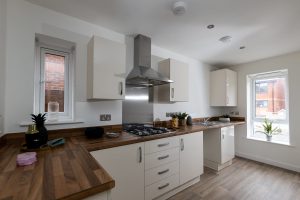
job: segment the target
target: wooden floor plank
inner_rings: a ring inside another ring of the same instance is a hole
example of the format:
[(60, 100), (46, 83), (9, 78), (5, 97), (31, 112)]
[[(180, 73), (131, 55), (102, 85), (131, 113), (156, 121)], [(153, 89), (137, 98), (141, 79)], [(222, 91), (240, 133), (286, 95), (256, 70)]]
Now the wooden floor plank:
[(296, 200), (300, 199), (300, 175), (298, 173), (261, 163), (241, 158), (235, 158), (232, 165), (218, 172), (205, 168), (205, 172), (201, 177), (201, 181), (170, 198), (169, 200)]

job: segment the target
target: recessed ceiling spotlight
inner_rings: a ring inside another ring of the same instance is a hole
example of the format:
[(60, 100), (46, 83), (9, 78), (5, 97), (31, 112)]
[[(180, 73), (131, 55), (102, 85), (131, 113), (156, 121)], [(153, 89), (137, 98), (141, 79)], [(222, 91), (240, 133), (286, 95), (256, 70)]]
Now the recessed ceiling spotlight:
[(245, 46), (240, 46), (239, 50), (240, 48), (242, 50), (246, 48)]
[(173, 6), (172, 10), (173, 10), (174, 15), (182, 15), (186, 12), (187, 6), (185, 2), (181, 1), (178, 1), (174, 3)]
[(228, 43), (231, 42), (232, 38), (231, 36), (226, 36), (222, 37), (218, 40), (224, 43)]
[(216, 26), (212, 24), (211, 24), (207, 26), (208, 29), (212, 29)]

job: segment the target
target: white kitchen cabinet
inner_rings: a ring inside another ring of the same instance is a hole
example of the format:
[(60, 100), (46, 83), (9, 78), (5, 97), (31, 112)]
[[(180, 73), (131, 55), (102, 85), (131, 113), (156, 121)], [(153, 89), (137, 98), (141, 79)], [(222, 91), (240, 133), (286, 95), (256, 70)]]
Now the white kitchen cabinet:
[(183, 135), (179, 137), (180, 141), (180, 185), (181, 185), (199, 176), (203, 173), (203, 132), (201, 131), (202, 132), (197, 132), (184, 135)]
[(210, 74), (210, 105), (213, 106), (237, 106), (237, 73), (234, 71), (227, 69), (222, 69), (220, 70), (212, 71)]
[(208, 167), (212, 168), (216, 170), (220, 170), (225, 167), (231, 164), (231, 162), (235, 155), (234, 132), (234, 126), (227, 126), (229, 127), (217, 128), (213, 129), (205, 130), (204, 135), (204, 165)]
[(104, 192), (94, 195), (93, 195), (89, 197), (84, 198), (83, 200), (112, 200), (111, 197), (110, 191), (104, 191)]
[(87, 78), (87, 93), (88, 99), (106, 99), (113, 100), (124, 99), (125, 95), (125, 73), (126, 53), (126, 49), (125, 44), (118, 42), (113, 41), (97, 36), (93, 36), (88, 45), (88, 51)]
[(111, 191), (111, 196), (112, 200), (144, 200), (144, 176), (145, 172), (144, 151), (144, 143), (138, 143), (134, 144), (96, 151), (90, 152), (93, 156), (103, 167), (112, 177), (115, 181), (115, 187)]
[(158, 86), (158, 101), (165, 102), (182, 102), (189, 101), (189, 68), (188, 64), (172, 59), (167, 59), (158, 63), (158, 72), (169, 78), (175, 82), (168, 84)]

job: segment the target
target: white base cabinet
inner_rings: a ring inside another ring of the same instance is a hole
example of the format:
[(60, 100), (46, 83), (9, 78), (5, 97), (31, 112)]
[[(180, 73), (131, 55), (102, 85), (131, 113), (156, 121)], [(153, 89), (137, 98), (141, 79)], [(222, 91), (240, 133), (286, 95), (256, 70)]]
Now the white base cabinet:
[(104, 192), (97, 194), (83, 199), (86, 200), (112, 200), (111, 197), (111, 191), (104, 191)]
[(93, 156), (103, 167), (112, 177), (115, 181), (115, 187), (111, 191), (111, 196), (112, 200), (144, 200), (144, 169), (145, 165), (144, 158), (144, 143), (138, 143), (136, 144), (123, 146), (91, 152)]
[[(181, 191), (200, 180), (200, 176), (203, 172), (203, 131), (183, 135), (164, 138), (140, 143), (90, 152), (94, 157), (112, 177), (115, 181), (115, 188), (112, 189), (107, 198), (113, 200), (149, 200), (158, 199), (163, 200)], [(103, 194), (99, 196), (99, 199), (107, 197)], [(97, 195), (92, 198), (97, 199)]]
[(204, 139), (204, 162), (205, 166), (218, 170), (223, 168), (222, 165), (226, 166), (230, 164), (235, 155), (234, 133), (234, 126), (227, 126), (229, 127), (217, 128), (213, 129), (205, 130)]
[(202, 132), (197, 132), (184, 135), (183, 135), (179, 137), (180, 141), (180, 185), (181, 185), (199, 176), (203, 173), (203, 132), (201, 131)]

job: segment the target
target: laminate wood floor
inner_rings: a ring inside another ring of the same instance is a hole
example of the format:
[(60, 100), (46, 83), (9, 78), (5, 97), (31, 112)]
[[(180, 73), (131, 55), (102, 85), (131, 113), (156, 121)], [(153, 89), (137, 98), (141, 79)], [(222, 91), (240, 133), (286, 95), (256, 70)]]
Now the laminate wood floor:
[(290, 171), (275, 167), (265, 164), (241, 158), (235, 158), (232, 165), (218, 172), (205, 168), (204, 173), (201, 177), (200, 182), (192, 186), (170, 198), (169, 200), (300, 200), (300, 174), (295, 172)]

